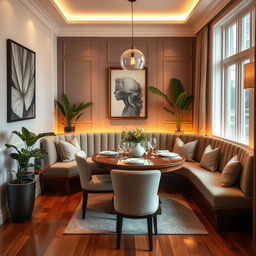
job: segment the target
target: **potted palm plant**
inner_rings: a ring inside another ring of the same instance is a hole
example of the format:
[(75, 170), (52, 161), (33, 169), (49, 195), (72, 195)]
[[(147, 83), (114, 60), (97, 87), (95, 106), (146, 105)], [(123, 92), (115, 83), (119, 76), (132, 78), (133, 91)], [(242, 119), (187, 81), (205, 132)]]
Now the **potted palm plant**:
[(153, 93), (160, 96), (165, 99), (165, 100), (168, 105), (168, 107), (164, 106), (163, 109), (169, 113), (175, 116), (176, 128), (176, 132), (181, 132), (181, 128), (183, 116), (184, 112), (190, 110), (190, 106), (193, 102), (194, 98), (193, 96), (189, 96), (187, 91), (185, 91), (183, 86), (179, 80), (177, 79), (171, 79), (171, 84), (172, 100), (164, 93), (160, 90), (153, 86), (149, 87), (149, 90)]
[(46, 153), (43, 149), (37, 148), (33, 148), (38, 140), (46, 136), (51, 136), (55, 135), (53, 132), (41, 133), (37, 135), (29, 131), (24, 127), (22, 127), (21, 132), (13, 131), (12, 133), (17, 135), (24, 143), (24, 148), (18, 149), (14, 144), (5, 144), (6, 149), (13, 149), (16, 151), (9, 154), (11, 158), (17, 161), (18, 165), (16, 175), (16, 179), (10, 181), (7, 185), (7, 197), (9, 210), (13, 221), (18, 222), (22, 222), (29, 221), (31, 218), (34, 206), (35, 196), (35, 180), (28, 175), (28, 167), (32, 167), (34, 165), (30, 161), (31, 158), (36, 158), (43, 157), (43, 154)]
[(83, 112), (82, 111), (89, 107), (93, 105), (93, 103), (92, 102), (76, 104), (71, 104), (69, 99), (66, 94), (62, 93), (59, 101), (56, 101), (57, 105), (59, 108), (64, 117), (64, 123), (63, 121), (64, 127), (64, 131), (67, 132), (73, 132), (75, 129), (75, 124), (78, 120), (83, 114)]

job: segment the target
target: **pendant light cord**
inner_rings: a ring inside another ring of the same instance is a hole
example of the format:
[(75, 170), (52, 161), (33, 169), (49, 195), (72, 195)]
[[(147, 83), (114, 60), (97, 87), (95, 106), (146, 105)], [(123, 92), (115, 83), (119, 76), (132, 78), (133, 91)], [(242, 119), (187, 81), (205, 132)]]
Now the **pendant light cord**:
[(134, 38), (133, 25), (133, 1), (131, 2), (131, 6), (132, 18), (131, 16), (132, 24), (132, 47), (131, 47), (133, 50), (134, 46)]

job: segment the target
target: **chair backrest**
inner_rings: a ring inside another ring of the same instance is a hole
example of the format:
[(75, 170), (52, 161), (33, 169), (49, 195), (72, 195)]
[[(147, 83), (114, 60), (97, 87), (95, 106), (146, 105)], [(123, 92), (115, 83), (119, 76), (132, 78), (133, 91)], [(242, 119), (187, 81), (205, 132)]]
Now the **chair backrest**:
[(84, 151), (80, 151), (75, 154), (75, 157), (79, 171), (80, 180), (81, 186), (83, 189), (86, 189), (86, 185), (91, 179), (91, 171), (89, 167), (88, 163), (86, 159), (87, 156), (85, 152)]
[(156, 212), (159, 206), (159, 200), (157, 195), (160, 181), (161, 173), (159, 170), (139, 171), (133, 171), (111, 170), (111, 177), (114, 190), (114, 208), (117, 212), (125, 215), (136, 216), (143, 216), (152, 214)]

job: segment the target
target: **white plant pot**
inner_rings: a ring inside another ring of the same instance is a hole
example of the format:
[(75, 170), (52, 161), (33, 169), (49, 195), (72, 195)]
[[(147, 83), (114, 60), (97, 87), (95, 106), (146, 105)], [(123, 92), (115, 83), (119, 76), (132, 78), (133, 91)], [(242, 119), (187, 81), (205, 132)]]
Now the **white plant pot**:
[(131, 149), (131, 152), (134, 157), (139, 157), (143, 156), (144, 152), (145, 154), (145, 149), (142, 147), (140, 143), (136, 143)]

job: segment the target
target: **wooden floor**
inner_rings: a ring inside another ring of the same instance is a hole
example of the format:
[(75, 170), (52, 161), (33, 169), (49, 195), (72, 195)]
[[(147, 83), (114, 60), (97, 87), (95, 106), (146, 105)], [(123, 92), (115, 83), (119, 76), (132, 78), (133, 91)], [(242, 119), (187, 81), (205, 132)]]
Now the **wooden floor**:
[(0, 227), (0, 255), (3, 256), (7, 255), (12, 256), (16, 255), (35, 256), (43, 255), (58, 256), (88, 255), (93, 256), (141, 256), (145, 255), (164, 256), (184, 256), (188, 255), (207, 256), (209, 255), (226, 256), (232, 255), (237, 256), (243, 256), (256, 255), (251, 248), (252, 235), (245, 233), (227, 233), (217, 234), (195, 204), (189, 199), (190, 204), (209, 233), (208, 235), (162, 235), (154, 236), (154, 252), (147, 252), (148, 245), (146, 236), (138, 235), (129, 235), (123, 236), (120, 250), (115, 249), (115, 235), (64, 235), (62, 234), (73, 213), (82, 197), (82, 193), (80, 192), (69, 196), (41, 196), (37, 197), (33, 218), (32, 222), (19, 224), (15, 223), (6, 223)]

